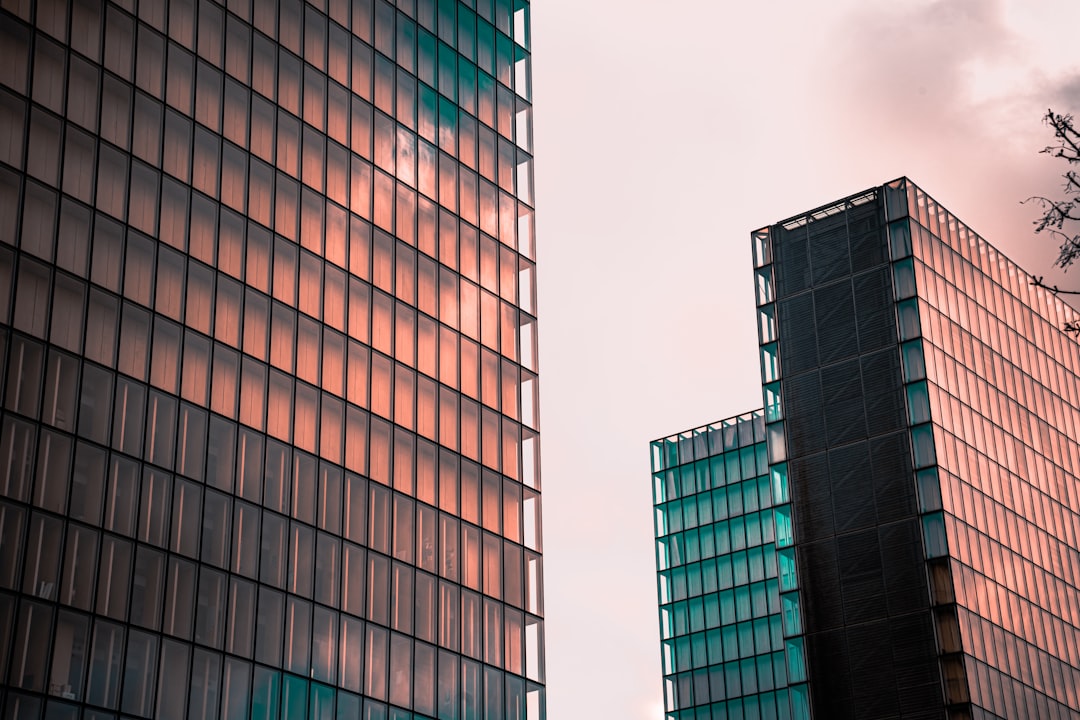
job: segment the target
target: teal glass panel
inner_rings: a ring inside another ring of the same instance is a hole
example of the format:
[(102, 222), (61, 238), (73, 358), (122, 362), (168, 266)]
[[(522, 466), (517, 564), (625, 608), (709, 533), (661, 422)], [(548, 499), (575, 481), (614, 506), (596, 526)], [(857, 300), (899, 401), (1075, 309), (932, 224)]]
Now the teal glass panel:
[(716, 488), (723, 487), (726, 483), (725, 461), (723, 455), (713, 457), (709, 461), (710, 465), (711, 487)]
[(749, 572), (749, 579), (751, 583), (757, 583), (763, 581), (765, 577), (764, 548), (759, 546), (755, 546), (748, 549), (747, 554), (747, 561)]
[(658, 504), (667, 500), (666, 488), (663, 474), (657, 474), (653, 476), (653, 494), (654, 504)]
[(912, 427), (911, 432), (914, 461), (916, 469), (924, 468), (935, 464), (936, 459), (932, 425), (928, 423), (923, 425)]
[(778, 350), (776, 342), (761, 346), (761, 371), (763, 384), (779, 380), (780, 376)]
[(741, 550), (746, 548), (746, 539), (745, 516), (741, 516), (732, 519), (729, 524), (729, 528), (731, 537), (731, 546), (733, 550)]
[(763, 389), (766, 421), (770, 423), (783, 419), (783, 414), (781, 396), (780, 383), (777, 381), (764, 386)]
[(738, 452), (730, 452), (725, 455), (725, 466), (726, 482), (730, 484), (740, 482), (742, 475)]
[(709, 664), (714, 665), (724, 661), (723, 649), (722, 630), (718, 628), (710, 630), (706, 633), (706, 644)]
[(788, 483), (787, 468), (786, 463), (781, 463), (770, 468), (770, 475), (772, 491), (772, 499), (775, 504), (786, 503), (790, 500)]
[(335, 696), (335, 690), (331, 687), (317, 683), (311, 683), (311, 698), (310, 705), (309, 720), (334, 720)]
[(717, 558), (716, 564), (718, 579), (718, 587), (721, 589), (730, 589), (733, 585), (732, 559), (730, 555), (726, 554)]
[(664, 469), (663, 458), (663, 441), (655, 441), (650, 444), (650, 450), (652, 469), (654, 473)]
[(789, 686), (789, 698), (792, 720), (811, 720), (811, 716), (809, 702), (809, 693), (807, 685), (804, 683)]
[(701, 532), (699, 537), (701, 546), (700, 549), (702, 559), (707, 559), (715, 557), (716, 553), (715, 536), (706, 526)]
[(803, 638), (791, 638), (785, 641), (785, 653), (787, 661), (788, 676), (790, 681), (795, 682), (802, 682), (806, 680), (806, 673), (805, 660), (803, 652)]
[[(775, 682), (778, 687), (785, 687), (788, 683), (788, 679), (785, 655), (783, 651), (783, 645), (782, 640), (775, 646), (780, 651), (774, 652), (771, 656), (773, 667), (773, 671)], [(786, 703), (786, 690), (781, 690), (777, 692), (778, 703), (782, 702)], [(783, 702), (779, 699), (783, 697)]]
[(286, 674), (284, 678), (283, 689), (283, 700), (282, 704), (283, 716), (287, 718), (300, 718), (306, 715), (307, 698), (309, 682), (303, 678)]
[(689, 614), (689, 619), (690, 631), (695, 633), (705, 630), (705, 613), (703, 600), (699, 597), (695, 597), (688, 601), (687, 605)]
[[(680, 496), (684, 497), (696, 493), (696, 482), (694, 466), (689, 464), (680, 467)], [(689, 462), (690, 458), (683, 458)], [(682, 455), (687, 453), (679, 453)]]
[(708, 525), (713, 522), (713, 508), (710, 494), (703, 493), (697, 496), (697, 511), (699, 522), (702, 526)]
[(662, 507), (657, 507), (655, 510), (655, 531), (657, 536), (663, 536), (669, 534), (666, 508)]
[(686, 636), (675, 639), (675, 671), (681, 671), (692, 669), (692, 654), (690, 637)]
[(269, 670), (257, 664), (254, 671), (252, 702), (252, 711), (251, 716), (252, 720), (275, 720), (280, 717), (280, 708), (279, 699), (281, 680), (281, 673)]
[(703, 600), (703, 609), (705, 617), (705, 627), (711, 629), (720, 626), (720, 607), (719, 596), (714, 592), (705, 596)]
[(673, 637), (674, 627), (672, 617), (672, 609), (669, 607), (661, 607), (660, 612), (660, 626), (662, 639), (669, 639)]
[(755, 271), (757, 303), (759, 306), (774, 302), (775, 299), (771, 267), (760, 268)]
[(758, 308), (758, 325), (759, 343), (770, 343), (777, 340), (775, 313), (775, 305), (771, 304), (767, 304)]
[(774, 509), (775, 528), (776, 532), (775, 539), (777, 547), (782, 548), (792, 547), (793, 543), (793, 533), (791, 513), (791, 508), (790, 504), (785, 504)]
[(754, 262), (755, 267), (758, 268), (771, 263), (771, 243), (768, 228), (753, 232), (752, 239)]
[[(765, 617), (769, 611), (768, 601), (764, 582), (753, 583), (750, 588), (751, 606), (751, 611), (752, 617), (756, 618), (763, 623), (762, 627), (767, 628), (767, 621)], [(759, 644), (759, 650), (763, 649)]]
[(915, 299), (909, 299), (896, 304), (900, 336), (903, 341), (913, 340), (921, 335), (921, 328), (919, 314), (918, 301)]
[(749, 581), (749, 570), (746, 553), (744, 552), (737, 552), (732, 555), (732, 559), (733, 581), (736, 586), (746, 585)]
[(682, 503), (683, 513), (683, 528), (688, 529), (698, 527), (699, 523), (698, 519), (696, 498), (692, 497), (692, 493), (690, 493), (691, 497), (687, 497)]
[(669, 675), (675, 672), (675, 655), (674, 642), (670, 641), (664, 641), (662, 644), (662, 652), (663, 670), (665, 675)]
[(677, 440), (669, 438), (664, 441), (666, 452), (666, 467), (672, 467), (679, 464), (678, 444)]
[(783, 632), (785, 636), (789, 637), (802, 634), (801, 617), (799, 596), (797, 592), (788, 592), (780, 596), (783, 624)]
[(916, 480), (921, 512), (931, 512), (941, 510), (942, 506), (941, 490), (937, 467), (933, 467), (916, 472)]
[(768, 465), (768, 450), (764, 443), (758, 443), (755, 448), (756, 464), (760, 475), (764, 475)]
[(723, 654), (726, 661), (739, 658), (739, 646), (737, 626), (733, 624), (731, 625), (725, 625), (722, 629), (722, 636)]
[(704, 632), (700, 632), (691, 636), (691, 653), (692, 664), (693, 668), (699, 668), (707, 666), (708, 662), (707, 657), (707, 650), (706, 637)]
[[(723, 521), (729, 516), (728, 511), (727, 495), (726, 490), (722, 488), (718, 488), (711, 492), (711, 497), (713, 508), (713, 516), (715, 522)], [(714, 478), (716, 477), (714, 472)]]
[(670, 573), (665, 571), (658, 574), (658, 592), (660, 603), (665, 604), (671, 602), (672, 598), (672, 590), (671, 586)]
[(795, 590), (797, 586), (795, 558), (795, 552), (793, 546), (788, 548), (778, 549), (777, 554), (780, 585), (781, 592)]
[(671, 568), (671, 559), (667, 555), (667, 540), (657, 540), (657, 570), (666, 570)]
[(928, 389), (926, 380), (917, 382), (906, 385), (907, 406), (909, 423), (913, 425), (930, 422), (930, 409)]
[(718, 581), (717, 564), (713, 561), (708, 561), (702, 564), (702, 572), (703, 592), (708, 593), (714, 593), (718, 588)]
[(903, 258), (908, 257), (912, 254), (912, 247), (910, 229), (908, 219), (898, 221), (894, 222), (889, 225), (889, 242), (891, 259), (896, 260)]
[(738, 586), (734, 589), (736, 610), (736, 621), (742, 622), (751, 618), (752, 614), (751, 594), (748, 586)]
[(741, 479), (745, 481), (754, 477), (758, 474), (756, 464), (756, 453), (752, 446), (747, 448), (743, 448), (740, 452)]
[(896, 261), (892, 266), (893, 274), (894, 299), (898, 301), (914, 297), (916, 295), (914, 261), (909, 257), (902, 260)]
[(710, 486), (709, 467), (709, 462), (705, 459), (701, 459), (695, 462), (694, 467), (696, 478), (696, 484), (695, 491), (699, 493), (708, 490)]
[(747, 547), (752, 548), (761, 544), (761, 521), (759, 513), (754, 513), (746, 516), (746, 537)]
[(922, 339), (907, 342), (902, 345), (901, 351), (905, 382), (912, 382), (924, 379), (926, 374)]
[(948, 555), (948, 546), (944, 515), (941, 511), (922, 516), (923, 535), (926, 558), (942, 557)]
[(786, 448), (783, 424), (782, 422), (776, 422), (766, 426), (766, 439), (767, 443), (769, 464), (776, 464), (786, 461)]
[(667, 529), (668, 533), (677, 533), (683, 530), (683, 525), (682, 500), (673, 500), (662, 507), (666, 515)]

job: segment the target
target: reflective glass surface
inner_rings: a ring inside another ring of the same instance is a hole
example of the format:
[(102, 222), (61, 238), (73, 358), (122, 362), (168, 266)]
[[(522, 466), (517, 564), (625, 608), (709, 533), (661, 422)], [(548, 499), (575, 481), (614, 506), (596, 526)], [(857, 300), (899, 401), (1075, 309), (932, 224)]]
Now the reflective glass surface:
[(414, 0), (0, 1), (0, 713), (5, 717), (166, 717), (544, 718), (545, 683), (532, 183), (530, 8), (526, 0)]
[(790, 529), (790, 520), (777, 515), (785, 498), (777, 497), (770, 479), (763, 412), (758, 411), (652, 442), (654, 504), (666, 718), (673, 719), (744, 717), (806, 717), (795, 711), (801, 707), (789, 690), (789, 670), (785, 654), (777, 548), (785, 528)]
[(952, 581), (941, 591), (956, 611), (939, 634), (947, 638), (957, 632), (974, 717), (1078, 717), (1080, 704), (1080, 529), (1080, 443), (1080, 344), (1060, 328), (1078, 315), (1071, 307), (1032, 283), (1033, 279), (909, 181), (896, 186), (906, 199), (914, 298), (917, 294), (909, 404), (913, 423), (929, 420), (920, 490), (925, 518), (941, 517), (939, 540), (926, 548), (947, 557)]

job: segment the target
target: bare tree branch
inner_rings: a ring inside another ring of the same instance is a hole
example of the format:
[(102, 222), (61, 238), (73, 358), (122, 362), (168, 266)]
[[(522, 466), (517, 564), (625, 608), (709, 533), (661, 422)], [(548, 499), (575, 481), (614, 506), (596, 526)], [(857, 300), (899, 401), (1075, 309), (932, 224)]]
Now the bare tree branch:
[[(1043, 213), (1033, 222), (1036, 234), (1047, 233), (1059, 244), (1059, 254), (1053, 265), (1067, 271), (1080, 257), (1080, 173), (1071, 166), (1080, 165), (1080, 133), (1071, 114), (1056, 113), (1049, 108), (1043, 118), (1044, 123), (1053, 130), (1055, 143), (1045, 147), (1041, 152), (1055, 158), (1064, 159), (1070, 167), (1063, 173), (1063, 198), (1055, 199), (1039, 196), (1030, 197), (1024, 202), (1037, 204)], [(1057, 295), (1066, 294), (1080, 295), (1080, 291), (1066, 291), (1054, 286), (1046, 285), (1040, 276), (1032, 283)], [(1080, 328), (1072, 331), (1080, 333)]]

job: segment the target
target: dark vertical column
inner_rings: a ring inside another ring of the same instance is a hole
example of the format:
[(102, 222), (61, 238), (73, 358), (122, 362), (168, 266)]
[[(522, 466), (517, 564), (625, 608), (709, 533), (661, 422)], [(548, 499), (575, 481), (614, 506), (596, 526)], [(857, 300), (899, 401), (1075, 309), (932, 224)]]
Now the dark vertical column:
[(944, 712), (917, 511), (902, 384), (881, 193), (873, 193), (773, 228), (782, 384), (798, 566), (812, 707), (817, 719), (943, 717)]

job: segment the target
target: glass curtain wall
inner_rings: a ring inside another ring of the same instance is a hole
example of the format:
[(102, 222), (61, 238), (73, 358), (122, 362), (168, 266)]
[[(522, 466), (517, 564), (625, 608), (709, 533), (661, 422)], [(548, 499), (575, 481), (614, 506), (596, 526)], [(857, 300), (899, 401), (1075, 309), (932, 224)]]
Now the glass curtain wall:
[(805, 678), (791, 675), (785, 651), (777, 549), (790, 529), (790, 515), (771, 483), (765, 436), (765, 413), (758, 411), (652, 442), (651, 446), (665, 708), (667, 720), (740, 717), (767, 718), (809, 718), (805, 698), (788, 686)]
[(11, 718), (217, 718), (544, 718), (544, 659), (533, 220), (529, 4), (524, 0), (280, 0), (5, 0), (0, 9), (0, 708)]

